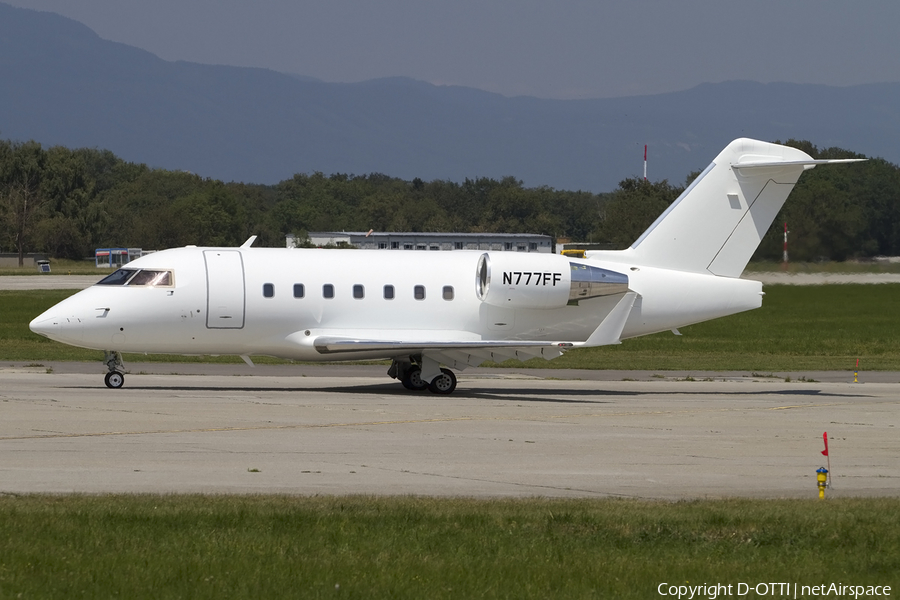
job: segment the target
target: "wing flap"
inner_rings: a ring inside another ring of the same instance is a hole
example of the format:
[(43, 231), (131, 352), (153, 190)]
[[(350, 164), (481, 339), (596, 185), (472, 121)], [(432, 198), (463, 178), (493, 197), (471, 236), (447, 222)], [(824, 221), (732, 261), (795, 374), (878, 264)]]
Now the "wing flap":
[(575, 343), (567, 342), (496, 340), (440, 341), (434, 340), (412, 341), (365, 339), (335, 336), (320, 336), (314, 340), (313, 345), (320, 354), (333, 354), (363, 352), (379, 352), (386, 356), (393, 355), (424, 354), (450, 367), (460, 370), (468, 366), (476, 367), (487, 361), (500, 362), (508, 360), (526, 360), (539, 357), (549, 360), (559, 357), (566, 350), (575, 346)]
[(383, 351), (402, 353), (427, 351), (455, 351), (472, 353), (483, 351), (510, 354), (514, 359), (516, 350), (536, 349), (539, 355), (542, 348), (556, 348), (561, 350), (575, 346), (570, 342), (524, 341), (516, 340), (485, 340), (451, 341), (428, 340), (416, 341), (363, 339), (331, 336), (320, 336), (314, 340), (313, 345), (319, 354), (330, 354), (346, 352)]

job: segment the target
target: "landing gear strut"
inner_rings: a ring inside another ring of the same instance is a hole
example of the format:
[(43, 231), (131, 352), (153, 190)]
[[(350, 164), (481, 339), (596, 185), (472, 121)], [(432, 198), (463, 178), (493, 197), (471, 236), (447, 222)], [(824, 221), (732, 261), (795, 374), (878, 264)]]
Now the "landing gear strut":
[(422, 378), (422, 368), (419, 363), (414, 365), (412, 356), (410, 362), (394, 360), (387, 373), (392, 377), (399, 380), (406, 389), (413, 391), (421, 391), (426, 389), (436, 394), (450, 394), (455, 390), (457, 383), (457, 378), (451, 370), (442, 367), (438, 374), (429, 382)]
[(105, 377), (105, 384), (108, 388), (117, 389), (121, 388), (124, 384), (124, 373), (125, 369), (121, 354), (117, 351), (105, 351), (104, 362), (108, 368), (108, 372)]

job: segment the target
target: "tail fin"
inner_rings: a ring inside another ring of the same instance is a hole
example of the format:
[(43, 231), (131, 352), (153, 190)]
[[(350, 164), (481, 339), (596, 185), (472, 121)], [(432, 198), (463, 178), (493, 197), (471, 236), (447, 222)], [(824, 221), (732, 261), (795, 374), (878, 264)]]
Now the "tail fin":
[(815, 160), (802, 151), (789, 147), (743, 138), (730, 143), (667, 210), (624, 252), (634, 263), (663, 268), (738, 278), (803, 171), (824, 163), (851, 162), (855, 160)]

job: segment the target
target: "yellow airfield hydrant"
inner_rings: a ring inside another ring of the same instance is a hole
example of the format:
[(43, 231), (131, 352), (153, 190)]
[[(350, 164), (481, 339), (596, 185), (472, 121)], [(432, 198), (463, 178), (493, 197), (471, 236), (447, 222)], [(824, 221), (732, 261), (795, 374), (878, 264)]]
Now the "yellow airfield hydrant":
[(817, 479), (818, 491), (819, 499), (825, 499), (825, 491), (827, 482), (827, 478), (828, 470), (821, 466), (817, 471)]

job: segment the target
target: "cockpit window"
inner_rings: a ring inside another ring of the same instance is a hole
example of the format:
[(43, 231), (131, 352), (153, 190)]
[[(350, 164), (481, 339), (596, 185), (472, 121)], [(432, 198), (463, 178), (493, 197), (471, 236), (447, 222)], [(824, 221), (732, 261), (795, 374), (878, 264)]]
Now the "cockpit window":
[(119, 269), (97, 283), (97, 285), (125, 285), (127, 282), (137, 271), (132, 269)]
[(120, 269), (97, 283), (97, 285), (117, 285), (140, 286), (173, 286), (173, 278), (172, 271), (154, 270)]
[(171, 286), (171, 271), (140, 270), (127, 284), (129, 286)]

